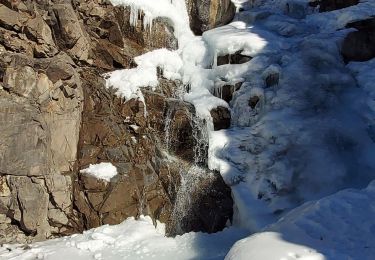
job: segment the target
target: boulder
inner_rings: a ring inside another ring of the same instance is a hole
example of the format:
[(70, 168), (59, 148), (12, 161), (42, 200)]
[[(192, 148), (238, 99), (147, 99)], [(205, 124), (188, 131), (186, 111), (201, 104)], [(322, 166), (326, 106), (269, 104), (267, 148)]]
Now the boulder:
[(204, 32), (213, 28), (224, 25), (232, 21), (236, 11), (235, 7), (231, 0), (185, 0), (190, 20), (190, 25), (191, 29), (196, 35), (200, 35)]
[(230, 127), (231, 123), (231, 115), (229, 109), (225, 107), (220, 106), (216, 108), (215, 108), (210, 111), (213, 122), (215, 132), (217, 130), (226, 129)]
[(355, 61), (366, 61), (375, 58), (375, 18), (371, 18), (366, 20), (365, 20), (348, 24), (347, 27), (357, 29), (357, 31), (351, 32), (346, 36), (342, 44), (341, 48), (341, 52), (343, 57), (346, 62)]

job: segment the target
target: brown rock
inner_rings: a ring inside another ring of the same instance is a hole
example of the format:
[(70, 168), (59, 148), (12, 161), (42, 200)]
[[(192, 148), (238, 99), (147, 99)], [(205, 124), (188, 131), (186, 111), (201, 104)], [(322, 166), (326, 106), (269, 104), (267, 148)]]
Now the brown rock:
[(230, 54), (222, 56), (217, 57), (217, 66), (228, 64), (240, 64), (245, 63), (251, 60), (252, 58), (252, 57), (241, 54), (242, 52), (243, 51), (238, 51), (233, 54)]
[(9, 179), (10, 186), (12, 190), (13, 196), (18, 200), (13, 201), (15, 210), (20, 211), (20, 217), (19, 219), (22, 229), (26, 232), (37, 234), (42, 238), (49, 235), (49, 225), (47, 221), (48, 203), (48, 194), (41, 184), (33, 182), (30, 178), (26, 177), (15, 177), (11, 176)]
[(212, 119), (213, 119), (214, 128), (215, 132), (217, 130), (226, 129), (230, 127), (231, 121), (231, 116), (230, 112), (228, 108), (219, 106), (220, 107), (215, 108), (210, 111)]
[(197, 35), (201, 35), (203, 32), (216, 27), (224, 25), (230, 22), (233, 18), (236, 10), (234, 4), (229, 0), (185, 0), (190, 19), (190, 26), (193, 32)]
[(75, 58), (79, 60), (87, 61), (88, 59), (90, 46), (89, 41), (81, 27), (81, 25), (75, 12), (71, 4), (67, 3), (61, 4), (54, 4), (53, 7), (54, 12), (58, 21), (59, 27), (61, 34), (63, 42), (69, 53)]

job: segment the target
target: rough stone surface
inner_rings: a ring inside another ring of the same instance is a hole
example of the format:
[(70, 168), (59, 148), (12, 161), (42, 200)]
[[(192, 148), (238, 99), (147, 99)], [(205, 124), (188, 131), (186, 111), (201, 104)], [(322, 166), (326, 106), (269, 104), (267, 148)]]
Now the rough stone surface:
[(229, 0), (185, 0), (190, 19), (190, 26), (193, 32), (197, 35), (201, 35), (205, 31), (229, 23), (233, 19), (236, 10), (234, 4)]
[(230, 112), (228, 108), (219, 106), (219, 107), (216, 108), (211, 110), (210, 112), (213, 120), (214, 128), (215, 132), (217, 130), (226, 129), (230, 127), (231, 121), (231, 116)]

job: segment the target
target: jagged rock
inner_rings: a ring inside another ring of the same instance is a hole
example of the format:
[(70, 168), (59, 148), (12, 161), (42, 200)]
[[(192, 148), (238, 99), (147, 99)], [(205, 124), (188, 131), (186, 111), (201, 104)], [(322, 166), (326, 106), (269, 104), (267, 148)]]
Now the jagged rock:
[(58, 21), (59, 28), (64, 45), (68, 49), (68, 53), (74, 57), (79, 60), (88, 61), (90, 46), (89, 41), (81, 27), (81, 25), (75, 12), (73, 8), (70, 3), (60, 3), (58, 4), (54, 4), (53, 7), (54, 12)]
[(12, 92), (24, 97), (30, 97), (36, 88), (37, 74), (32, 68), (28, 66), (17, 68), (7, 67), (4, 78), (4, 87)]
[[(149, 132), (147, 125), (142, 102), (135, 100), (125, 103), (119, 98), (115, 98), (103, 87), (104, 83), (93, 72), (85, 71), (84, 76), (84, 88), (86, 98), (80, 139), (78, 168), (84, 168), (89, 164), (104, 161), (111, 161), (117, 168), (119, 175), (109, 183), (94, 179), (88, 176), (80, 175), (80, 184), (75, 190), (76, 206), (84, 216), (85, 222), (85, 227), (95, 227), (101, 224), (113, 224), (118, 223), (130, 216), (138, 216), (142, 214), (147, 214), (158, 220), (162, 215), (165, 221), (170, 214), (172, 205), (167, 192), (164, 188), (166, 184), (161, 182), (158, 176), (159, 168), (161, 164), (162, 157), (155, 157), (157, 150), (156, 141)], [(134, 125), (137, 125), (137, 131), (134, 131)]]
[(357, 31), (351, 32), (347, 35), (342, 44), (341, 52), (346, 62), (355, 61), (366, 61), (371, 59), (375, 57), (375, 18), (371, 18), (366, 20), (352, 23), (347, 25), (347, 27), (357, 29)]
[(226, 129), (230, 127), (231, 121), (231, 115), (229, 109), (225, 107), (220, 106), (210, 111), (212, 119), (213, 119), (214, 128), (215, 132), (217, 130)]
[(344, 8), (354, 5), (355, 5), (359, 3), (359, 0), (312, 0), (309, 2), (310, 6), (316, 7), (319, 6), (319, 11), (322, 12), (326, 12)]
[(236, 10), (234, 4), (229, 0), (185, 0), (190, 19), (190, 26), (193, 32), (197, 35), (201, 35), (205, 31), (229, 23), (233, 19)]
[(19, 13), (13, 10), (2, 4), (0, 4), (0, 26), (1, 26), (7, 29), (13, 30), (17, 30), (17, 31), (21, 29), (23, 22), (25, 22), (26, 18)]
[(252, 57), (241, 54), (242, 52), (243, 51), (238, 51), (233, 54), (229, 54), (222, 56), (218, 56), (217, 59), (217, 66), (228, 64), (240, 64), (245, 63), (251, 60), (252, 58)]
[(11, 210), (12, 208), (15, 212), (14, 218), (20, 222), (21, 227), (25, 232), (36, 235), (41, 238), (49, 237), (49, 225), (47, 221), (48, 203), (48, 194), (42, 184), (36, 182), (36, 179), (32, 179), (24, 176), (20, 177), (10, 176), (9, 181), (13, 197)]
[[(47, 217), (49, 210), (49, 204), (64, 214), (66, 218), (73, 217), (72, 190), (71, 177), (59, 175), (63, 172), (70, 171), (76, 155), (80, 124), (82, 91), (78, 80), (74, 85), (76, 91), (74, 96), (66, 97), (62, 88), (72, 86), (71, 79), (79, 76), (75, 70), (70, 78), (61, 77), (58, 81), (62, 85), (55, 85), (48, 77), (59, 78), (53, 70), (45, 73), (49, 63), (54, 61), (54, 58), (40, 59), (34, 59), (21, 54), (14, 54), (6, 52), (1, 66), (5, 66), (3, 79), (5, 91), (0, 92), (0, 118), (1, 126), (0, 137), (2, 141), (0, 147), (0, 172), (8, 176), (9, 182), (10, 195), (1, 199), (2, 211), (9, 215), (13, 222), (1, 228), (1, 232), (5, 232), (17, 240), (19, 236), (12, 225), (14, 221), (20, 223), (20, 230), (32, 236), (28, 237), (28, 241), (32, 239), (44, 239), (49, 236), (54, 229), (55, 222), (48, 222)], [(75, 230), (69, 226), (64, 226), (65, 230)], [(34, 205), (38, 200), (40, 200), (40, 205)], [(1, 241), (9, 241), (8, 237)], [(44, 68), (43, 64), (47, 64)], [(24, 239), (21, 235), (20, 239)]]
[(27, 21), (26, 31), (26, 35), (32, 40), (38, 44), (34, 44), (34, 53), (35, 57), (46, 57), (55, 55), (58, 51), (54, 42), (51, 29), (39, 14), (35, 14), (35, 18)]

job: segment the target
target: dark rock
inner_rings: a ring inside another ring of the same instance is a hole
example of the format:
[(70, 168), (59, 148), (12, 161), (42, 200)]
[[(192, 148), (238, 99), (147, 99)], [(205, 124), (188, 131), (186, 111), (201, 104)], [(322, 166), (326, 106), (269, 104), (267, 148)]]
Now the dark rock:
[(346, 62), (355, 61), (366, 61), (371, 59), (375, 57), (375, 18), (371, 18), (366, 20), (349, 24), (348, 23), (348, 27), (356, 28), (358, 31), (351, 32), (347, 35), (342, 44), (341, 52)]
[(193, 167), (184, 168), (190, 170), (181, 170), (181, 174), (184, 181), (177, 194), (180, 196), (176, 202), (171, 221), (167, 226), (167, 235), (173, 236), (180, 235), (189, 231), (213, 233), (223, 229), (229, 221), (232, 221), (233, 211), (233, 201), (231, 195), (231, 190), (224, 182), (219, 173), (208, 172), (204, 169)]
[(245, 63), (251, 60), (252, 58), (252, 57), (241, 54), (242, 52), (243, 51), (238, 51), (235, 53), (217, 57), (217, 66), (228, 64), (240, 64)]
[(276, 85), (278, 85), (280, 76), (279, 73), (272, 73), (268, 75), (267, 75), (265, 79), (265, 81), (266, 87), (270, 87)]
[(220, 87), (216, 87), (214, 93), (215, 96), (220, 98), (224, 100), (229, 103), (232, 100), (234, 92), (240, 89), (242, 85), (243, 82), (239, 82), (233, 85), (226, 84)]
[(231, 116), (230, 112), (228, 108), (219, 106), (220, 107), (215, 108), (210, 111), (212, 119), (213, 119), (214, 128), (215, 132), (217, 130), (226, 129), (230, 127), (231, 121)]
[(256, 109), (255, 108), (259, 102), (260, 100), (261, 99), (257, 96), (252, 96), (249, 100), (249, 105), (252, 109)]
[(319, 6), (319, 12), (326, 12), (344, 8), (351, 6), (356, 5), (359, 3), (359, 0), (311, 0), (309, 3), (310, 6), (315, 7)]

